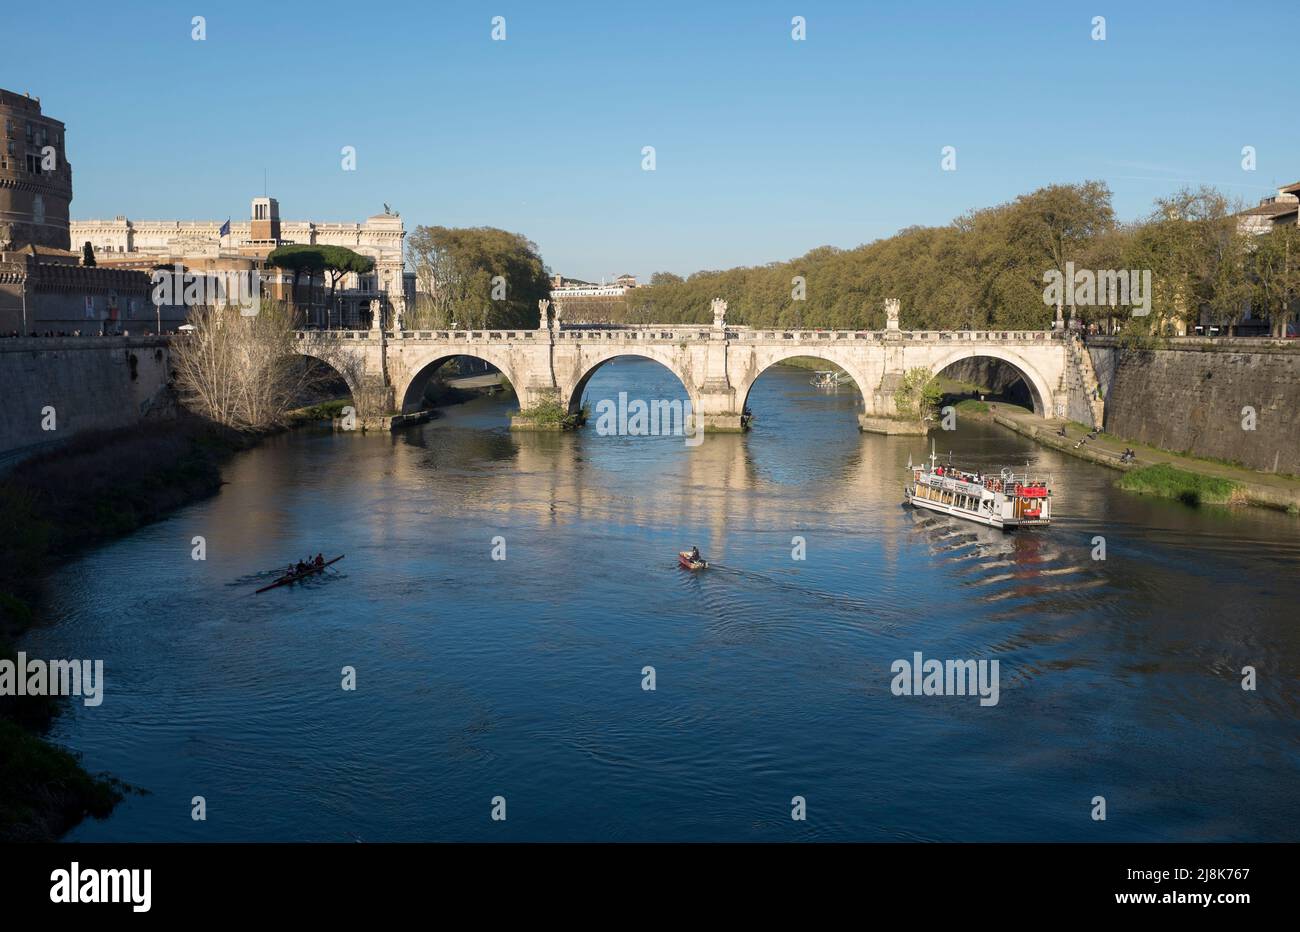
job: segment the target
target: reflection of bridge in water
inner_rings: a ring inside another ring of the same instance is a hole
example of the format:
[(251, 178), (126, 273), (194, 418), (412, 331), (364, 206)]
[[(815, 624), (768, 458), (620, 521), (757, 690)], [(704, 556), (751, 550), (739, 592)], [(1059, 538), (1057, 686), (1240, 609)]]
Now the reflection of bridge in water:
[(641, 357), (660, 363), (678, 378), (707, 430), (738, 431), (750, 389), (764, 370), (792, 357), (814, 357), (844, 369), (857, 385), (863, 401), (862, 428), (888, 430), (888, 421), (898, 416), (894, 398), (908, 370), (925, 367), (935, 374), (964, 359), (989, 358), (1011, 367), (1026, 385), (1036, 414), (1093, 420), (1096, 401), (1088, 397), (1089, 373), (1080, 372), (1087, 355), (1060, 331), (926, 331), (778, 330), (739, 328), (717, 323), (713, 325), (652, 325), (607, 330), (540, 328), (535, 330), (307, 331), (298, 333), (299, 352), (329, 363), (342, 374), (357, 399), (364, 391), (377, 408), (408, 412), (419, 408), (426, 383), (443, 363), (460, 355), (480, 359), (500, 370), (513, 386), (524, 409), (550, 399), (576, 413), (588, 381), (606, 362), (623, 357)]

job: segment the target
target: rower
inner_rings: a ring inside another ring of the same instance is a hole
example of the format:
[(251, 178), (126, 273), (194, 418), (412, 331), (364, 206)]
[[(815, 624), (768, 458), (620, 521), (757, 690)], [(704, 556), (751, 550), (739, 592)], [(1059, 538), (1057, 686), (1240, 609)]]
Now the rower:
[(702, 558), (697, 546), (693, 545), (692, 549), (689, 555), (689, 560), (694, 563), (702, 562)]
[(315, 566), (319, 568), (323, 566), (325, 562), (322, 554), (318, 553), (314, 561)]

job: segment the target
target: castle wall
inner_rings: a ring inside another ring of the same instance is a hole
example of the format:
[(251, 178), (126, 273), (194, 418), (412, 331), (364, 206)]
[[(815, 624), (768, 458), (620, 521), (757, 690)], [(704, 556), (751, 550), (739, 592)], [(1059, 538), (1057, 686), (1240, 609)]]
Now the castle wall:
[(0, 389), (6, 401), (0, 408), (0, 461), (11, 460), (19, 453), (39, 449), (89, 430), (128, 427), (147, 419), (174, 417), (176, 409), (168, 385), (170, 377), (170, 356), (166, 338), (83, 337), (42, 339), (0, 339)]

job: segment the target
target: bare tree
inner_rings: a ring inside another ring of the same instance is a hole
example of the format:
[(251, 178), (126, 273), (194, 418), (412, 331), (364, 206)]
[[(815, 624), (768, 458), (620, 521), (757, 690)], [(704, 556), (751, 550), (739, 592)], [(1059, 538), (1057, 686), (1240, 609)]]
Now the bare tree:
[(177, 387), (184, 405), (218, 423), (241, 430), (259, 430), (286, 424), (290, 413), (317, 385), (320, 378), (298, 353), (292, 313), (282, 304), (263, 303), (258, 315), (242, 316), (239, 306), (203, 307), (192, 311), (189, 322), (196, 328), (173, 343), (172, 361)]

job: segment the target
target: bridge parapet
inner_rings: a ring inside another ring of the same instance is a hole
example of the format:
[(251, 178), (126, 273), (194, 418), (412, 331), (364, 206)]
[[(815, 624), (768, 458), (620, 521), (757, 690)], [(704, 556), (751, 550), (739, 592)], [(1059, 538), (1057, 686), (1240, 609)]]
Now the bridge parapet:
[[(703, 342), (715, 340), (715, 331), (705, 326), (645, 325), (624, 329), (577, 329), (552, 332), (532, 329), (442, 330), (385, 331), (382, 338), (392, 341), (459, 342), (470, 343), (518, 342), (547, 343), (553, 339), (557, 343), (662, 343)], [(878, 343), (891, 341), (890, 331), (735, 328), (725, 330), (725, 340), (744, 343), (764, 342), (817, 344), (842, 341)], [(1065, 334), (1054, 331), (893, 331), (894, 340), (939, 343), (953, 342), (1040, 343), (1065, 340)], [(343, 340), (364, 341), (378, 339), (376, 331), (328, 330), (297, 331), (298, 340), (338, 341)]]

